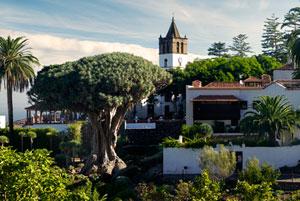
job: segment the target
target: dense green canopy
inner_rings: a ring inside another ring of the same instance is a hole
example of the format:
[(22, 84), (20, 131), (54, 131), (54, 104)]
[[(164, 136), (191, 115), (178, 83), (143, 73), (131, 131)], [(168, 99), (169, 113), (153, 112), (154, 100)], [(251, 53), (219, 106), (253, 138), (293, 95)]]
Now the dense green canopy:
[(32, 101), (42, 106), (61, 109), (70, 109), (74, 111), (93, 112), (100, 111), (106, 107), (117, 107), (121, 105), (125, 105), (131, 103), (136, 103), (152, 94), (156, 89), (168, 84), (170, 81), (170, 75), (165, 71), (140, 57), (124, 53), (113, 53), (111, 54), (104, 54), (90, 57), (86, 57), (74, 62), (68, 62), (61, 65), (53, 65), (45, 67), (39, 72), (33, 88), (28, 93)]

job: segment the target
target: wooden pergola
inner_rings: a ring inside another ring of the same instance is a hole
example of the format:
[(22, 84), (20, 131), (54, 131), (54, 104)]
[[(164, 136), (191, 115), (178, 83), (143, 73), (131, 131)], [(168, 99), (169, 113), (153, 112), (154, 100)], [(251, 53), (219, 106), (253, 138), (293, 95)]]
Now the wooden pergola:
[(42, 124), (63, 123), (68, 123), (73, 121), (78, 120), (78, 115), (77, 113), (66, 110), (58, 110), (48, 109), (42, 108), (36, 105), (32, 105), (30, 106), (25, 108), (26, 112), (26, 125), (38, 124)]

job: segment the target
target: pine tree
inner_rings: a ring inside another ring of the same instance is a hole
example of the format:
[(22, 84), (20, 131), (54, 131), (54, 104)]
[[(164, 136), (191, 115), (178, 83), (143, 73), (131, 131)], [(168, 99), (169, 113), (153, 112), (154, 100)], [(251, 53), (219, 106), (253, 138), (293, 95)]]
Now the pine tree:
[(226, 44), (222, 42), (215, 42), (211, 45), (212, 46), (208, 48), (208, 55), (211, 55), (219, 57), (225, 56), (227, 55), (226, 53), (228, 52), (228, 48), (226, 48)]
[(284, 33), (280, 31), (280, 24), (277, 19), (280, 19), (273, 14), (272, 16), (265, 21), (262, 38), (262, 43), (261, 43), (264, 55), (265, 54), (274, 57), (281, 62), (284, 63), (287, 61), (287, 50), (286, 43), (284, 37)]
[(296, 7), (291, 9), (290, 9), (288, 13), (284, 16), (284, 22), (282, 24), (282, 28), (287, 28), (291, 31), (296, 31), (294, 30), (300, 29), (300, 7)]
[(246, 53), (252, 53), (251, 48), (248, 42), (246, 42), (246, 41), (248, 37), (246, 34), (240, 34), (234, 37), (233, 38), (233, 43), (231, 47), (230, 45), (230, 50), (234, 52), (237, 52), (233, 55), (243, 57), (247, 56)]

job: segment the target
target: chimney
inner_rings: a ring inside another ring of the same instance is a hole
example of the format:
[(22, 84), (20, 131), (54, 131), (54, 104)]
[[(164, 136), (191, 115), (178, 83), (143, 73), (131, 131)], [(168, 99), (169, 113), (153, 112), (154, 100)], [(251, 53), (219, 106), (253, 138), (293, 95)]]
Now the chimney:
[(195, 88), (201, 88), (202, 86), (202, 82), (198, 80), (196, 80), (192, 82), (192, 86)]
[(269, 83), (273, 80), (271, 80), (271, 76), (267, 74), (263, 74), (261, 77), (262, 82), (265, 83)]

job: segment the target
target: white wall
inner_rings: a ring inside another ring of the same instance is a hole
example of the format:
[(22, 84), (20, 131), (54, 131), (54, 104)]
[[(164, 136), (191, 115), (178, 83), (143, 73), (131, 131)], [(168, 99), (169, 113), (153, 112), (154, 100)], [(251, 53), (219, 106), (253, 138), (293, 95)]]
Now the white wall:
[[(164, 60), (167, 59), (167, 68), (177, 67), (181, 67), (184, 68), (188, 62), (188, 59), (187, 54), (182, 54), (170, 53), (168, 54), (160, 54), (159, 57), (159, 65), (164, 68)], [(181, 66), (179, 62), (179, 61), (179, 57), (181, 60)]]
[[(293, 146), (273, 147), (244, 147), (238, 146), (226, 147), (233, 151), (243, 151), (243, 168), (245, 168), (247, 159), (255, 157), (261, 162), (266, 162), (276, 168), (279, 168), (285, 166), (296, 166), (300, 158), (300, 145)], [(187, 148), (189, 149), (181, 148), (163, 148), (163, 174), (183, 174), (184, 166), (188, 166), (185, 172), (187, 174), (198, 174), (202, 171), (199, 166), (199, 159), (198, 159), (201, 149), (195, 149)]]
[(273, 80), (289, 80), (293, 79), (293, 74), (294, 70), (274, 70), (273, 73)]

